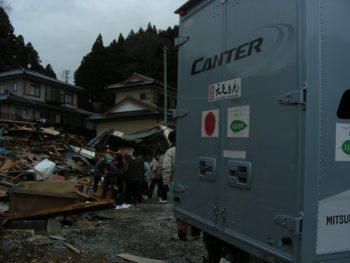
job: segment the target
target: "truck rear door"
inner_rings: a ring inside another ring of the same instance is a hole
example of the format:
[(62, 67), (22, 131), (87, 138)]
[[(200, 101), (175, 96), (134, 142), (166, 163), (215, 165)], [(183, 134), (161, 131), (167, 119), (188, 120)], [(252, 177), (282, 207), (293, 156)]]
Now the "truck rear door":
[(210, 61), (206, 61), (209, 55), (223, 49), (225, 44), (222, 40), (224, 38), (223, 17), (224, 7), (217, 1), (204, 1), (205, 3), (198, 6), (184, 19), (180, 25), (182, 31), (179, 40), (184, 42), (179, 51), (179, 73), (181, 86), (178, 90), (178, 103), (177, 107), (181, 114), (181, 108), (187, 112), (186, 116), (177, 120), (177, 144), (176, 184), (175, 189), (176, 195), (179, 199), (177, 210), (182, 215), (190, 215), (196, 220), (215, 229), (217, 224), (219, 196), (218, 191), (219, 175), (221, 171), (220, 161), (222, 138), (220, 124), (220, 114), (223, 108), (223, 100), (208, 104), (208, 84), (223, 78), (223, 67), (201, 74), (206, 67), (210, 67)]
[(298, 197), (301, 189), (304, 112), (304, 90), (298, 67), (301, 56), (297, 48), (298, 42), (297, 1), (277, 1), (265, 0), (258, 1), (227, 1), (225, 13), (226, 37), (226, 50), (236, 49), (232, 52), (232, 61), (225, 65), (224, 80), (236, 79), (240, 82), (241, 96), (236, 99), (227, 99), (225, 109), (222, 113), (222, 141), (220, 185), (220, 202), (222, 230), (229, 237), (233, 236), (246, 243), (253, 243), (271, 253), (292, 261), (297, 255), (300, 226), (300, 201)]
[[(186, 17), (182, 18), (180, 26), (180, 39), (186, 39), (179, 51), (178, 113), (188, 113), (177, 121), (177, 160), (175, 194), (177, 198), (176, 215), (197, 226), (205, 231), (238, 247), (267, 258), (271, 255), (290, 261), (297, 258), (300, 226), (300, 202), (299, 198), (302, 169), (301, 151), (303, 144), (302, 133), (304, 122), (304, 91), (298, 67), (301, 55), (297, 49), (299, 38), (298, 33), (297, 1), (282, 0), (246, 1), (226, 1), (203, 1), (191, 9)], [(274, 5), (273, 9), (265, 8)]]

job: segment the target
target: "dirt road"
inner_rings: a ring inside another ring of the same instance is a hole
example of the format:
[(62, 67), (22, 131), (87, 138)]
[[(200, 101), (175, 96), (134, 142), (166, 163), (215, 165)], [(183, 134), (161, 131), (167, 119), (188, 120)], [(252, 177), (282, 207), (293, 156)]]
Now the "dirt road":
[[(26, 234), (17, 232), (11, 233), (2, 231), (2, 237), (0, 241), (0, 262), (60, 263), (71, 262), (103, 263), (108, 262), (127, 262), (117, 254), (129, 254), (147, 258), (163, 260), (167, 262), (203, 262), (204, 246), (202, 240), (190, 240), (186, 241), (174, 240), (170, 238), (176, 234), (175, 221), (173, 214), (173, 203), (157, 203), (154, 199), (126, 209), (112, 209), (80, 215), (77, 220), (70, 226), (63, 226), (61, 232), (55, 236), (55, 239), (49, 238), (46, 231), (35, 231), (34, 239)], [(67, 243), (79, 250), (79, 254), (68, 248)]]

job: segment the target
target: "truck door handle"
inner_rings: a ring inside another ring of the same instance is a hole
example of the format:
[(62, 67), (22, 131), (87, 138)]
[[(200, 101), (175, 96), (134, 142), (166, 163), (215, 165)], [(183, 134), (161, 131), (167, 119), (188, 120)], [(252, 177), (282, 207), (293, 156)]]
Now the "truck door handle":
[(252, 181), (251, 174), (251, 163), (247, 162), (237, 161), (233, 160), (229, 160), (228, 163), (228, 183), (229, 185), (234, 187), (246, 189), (250, 189), (251, 185), (251, 179)]
[(237, 178), (239, 183), (247, 183), (247, 181), (248, 175), (246, 171), (245, 172), (241, 171), (230, 170), (230, 176), (235, 177)]
[(200, 174), (205, 175), (208, 173), (212, 173), (213, 172), (213, 168), (214, 168), (212, 165), (208, 164), (204, 161), (200, 161), (199, 164), (199, 168)]
[(199, 158), (198, 175), (199, 179), (204, 180), (202, 181), (214, 182), (216, 179), (216, 160), (215, 158), (207, 157), (201, 157)]

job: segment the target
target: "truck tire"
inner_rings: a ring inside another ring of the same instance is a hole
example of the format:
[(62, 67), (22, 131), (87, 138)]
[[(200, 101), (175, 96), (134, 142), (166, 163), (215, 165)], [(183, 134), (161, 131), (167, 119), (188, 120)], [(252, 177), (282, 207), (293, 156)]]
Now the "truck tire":
[(264, 263), (266, 262), (240, 249), (218, 239), (206, 233), (203, 233), (203, 239), (207, 252), (207, 257), (205, 261), (207, 263), (220, 263), (222, 258), (224, 259), (223, 262), (240, 263)]
[(222, 255), (220, 254), (222, 254), (220, 246), (221, 241), (210, 235), (204, 232), (203, 235), (203, 241), (205, 245), (207, 252), (207, 254), (206, 263), (219, 263)]

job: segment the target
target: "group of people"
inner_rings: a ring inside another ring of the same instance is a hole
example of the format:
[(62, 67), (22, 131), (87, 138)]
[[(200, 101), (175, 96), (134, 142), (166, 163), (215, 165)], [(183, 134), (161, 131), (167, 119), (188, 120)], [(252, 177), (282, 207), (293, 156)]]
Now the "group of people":
[(170, 183), (174, 179), (175, 165), (175, 132), (173, 131), (168, 134), (168, 139), (171, 144), (170, 148), (163, 154), (161, 151), (157, 150), (153, 155), (152, 161), (149, 163), (145, 160), (142, 154), (138, 152), (131, 153), (117, 154), (113, 158), (110, 156), (100, 156), (95, 165), (93, 190), (97, 193), (99, 181), (102, 181), (103, 188), (102, 195), (104, 199), (107, 195), (108, 189), (112, 189), (113, 197), (118, 203), (124, 203), (133, 204), (142, 202), (145, 199), (152, 199), (155, 186), (157, 185), (157, 202), (167, 202), (167, 199)]

